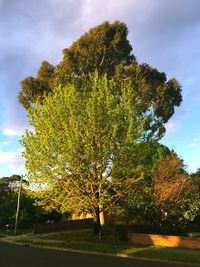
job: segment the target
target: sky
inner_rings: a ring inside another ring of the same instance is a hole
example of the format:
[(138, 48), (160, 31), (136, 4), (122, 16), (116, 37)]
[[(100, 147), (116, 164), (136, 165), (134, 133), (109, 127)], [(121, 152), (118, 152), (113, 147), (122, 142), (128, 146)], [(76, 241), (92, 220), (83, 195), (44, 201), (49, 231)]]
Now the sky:
[(168, 78), (176, 77), (182, 86), (183, 101), (173, 116), (166, 125), (166, 135), (160, 142), (175, 150), (184, 161), (189, 172), (193, 172), (200, 167), (200, 40), (200, 0), (91, 0), (0, 0), (0, 177), (9, 176), (13, 174), (22, 174), (26, 172), (24, 165), (25, 161), (21, 155), (23, 149), (19, 142), (21, 136), (29, 126), (25, 111), (22, 106), (18, 103), (17, 96), (20, 89), (20, 82), (28, 76), (35, 76), (42, 61), (46, 60), (55, 66), (62, 58), (62, 50), (70, 45), (83, 34), (91, 28), (107, 20), (111, 22), (118, 20), (126, 23), (129, 30), (128, 38), (133, 48), (133, 52), (139, 63), (147, 63), (161, 71), (166, 73)]

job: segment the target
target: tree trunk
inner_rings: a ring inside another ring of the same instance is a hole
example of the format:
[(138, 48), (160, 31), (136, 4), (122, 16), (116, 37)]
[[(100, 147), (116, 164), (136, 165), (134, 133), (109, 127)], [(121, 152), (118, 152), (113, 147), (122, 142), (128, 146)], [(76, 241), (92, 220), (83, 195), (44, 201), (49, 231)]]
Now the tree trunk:
[(102, 229), (100, 219), (100, 210), (99, 205), (96, 209), (96, 224), (95, 231), (97, 235), (98, 233), (98, 239), (100, 240), (101, 239)]

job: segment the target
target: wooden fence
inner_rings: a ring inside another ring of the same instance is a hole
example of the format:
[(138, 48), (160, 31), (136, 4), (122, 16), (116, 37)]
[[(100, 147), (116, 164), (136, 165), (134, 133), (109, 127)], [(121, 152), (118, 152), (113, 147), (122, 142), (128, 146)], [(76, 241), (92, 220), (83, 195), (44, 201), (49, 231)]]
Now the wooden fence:
[(33, 226), (33, 233), (35, 234), (48, 233), (53, 232), (57, 232), (69, 230), (82, 229), (92, 228), (93, 220), (91, 217), (90, 219), (86, 219), (74, 220), (59, 222), (51, 222), (35, 224)]

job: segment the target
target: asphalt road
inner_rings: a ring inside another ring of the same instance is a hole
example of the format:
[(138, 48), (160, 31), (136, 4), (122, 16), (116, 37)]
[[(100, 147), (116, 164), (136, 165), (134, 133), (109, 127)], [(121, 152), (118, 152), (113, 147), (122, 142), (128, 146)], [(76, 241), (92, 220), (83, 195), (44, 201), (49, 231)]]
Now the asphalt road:
[(52, 250), (40, 248), (30, 247), (19, 245), (17, 245), (0, 242), (0, 267), (180, 267), (188, 267), (188, 265), (171, 263), (158, 262), (154, 261), (142, 260), (123, 258), (108, 256), (94, 255), (78, 253)]

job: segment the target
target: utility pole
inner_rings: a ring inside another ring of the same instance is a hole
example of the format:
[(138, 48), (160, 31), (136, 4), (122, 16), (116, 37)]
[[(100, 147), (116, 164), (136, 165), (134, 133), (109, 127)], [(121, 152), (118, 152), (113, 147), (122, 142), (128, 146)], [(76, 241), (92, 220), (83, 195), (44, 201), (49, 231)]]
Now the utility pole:
[(21, 194), (22, 186), (23, 175), (21, 175), (20, 178), (19, 190), (18, 192), (17, 207), (15, 221), (15, 228), (14, 233), (17, 234), (18, 222), (19, 215), (20, 203)]

